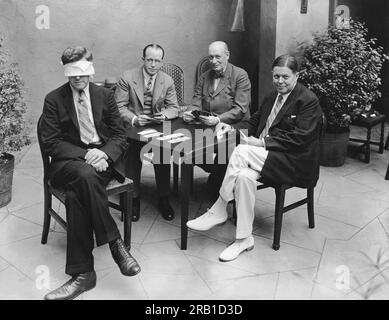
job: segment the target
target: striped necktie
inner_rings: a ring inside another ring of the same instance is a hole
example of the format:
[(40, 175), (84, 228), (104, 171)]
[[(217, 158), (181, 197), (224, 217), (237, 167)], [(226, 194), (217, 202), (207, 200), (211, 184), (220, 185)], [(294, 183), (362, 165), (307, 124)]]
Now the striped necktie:
[(151, 92), (152, 86), (153, 77), (149, 77), (149, 79), (146, 86), (146, 90), (147, 92)]
[(282, 106), (283, 100), (283, 96), (279, 94), (276, 103), (267, 119), (265, 127), (259, 137), (261, 139), (266, 137), (272, 124), (276, 117)]
[(94, 126), (89, 116), (87, 101), (85, 92), (81, 89), (79, 92), (79, 97), (77, 103), (78, 115), (79, 119), (80, 133), (81, 140), (86, 144), (88, 144), (93, 140), (94, 134), (95, 131)]

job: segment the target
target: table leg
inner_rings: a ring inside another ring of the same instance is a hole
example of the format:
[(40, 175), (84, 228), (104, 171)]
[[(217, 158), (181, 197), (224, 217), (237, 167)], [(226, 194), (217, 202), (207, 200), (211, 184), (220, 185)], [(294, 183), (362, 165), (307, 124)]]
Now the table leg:
[(381, 155), (384, 151), (384, 135), (385, 125), (385, 121), (382, 121), (381, 126), (380, 141), (379, 148), (379, 152)]
[(368, 163), (370, 162), (370, 150), (371, 134), (371, 128), (368, 128), (367, 131), (367, 138), (366, 145), (365, 158), (365, 162)]
[(191, 173), (193, 169), (193, 165), (191, 164), (181, 163), (181, 180), (180, 191), (181, 213), (181, 250), (186, 250), (187, 246), (188, 230), (186, 224), (188, 220), (189, 204), (190, 185), (191, 179)]

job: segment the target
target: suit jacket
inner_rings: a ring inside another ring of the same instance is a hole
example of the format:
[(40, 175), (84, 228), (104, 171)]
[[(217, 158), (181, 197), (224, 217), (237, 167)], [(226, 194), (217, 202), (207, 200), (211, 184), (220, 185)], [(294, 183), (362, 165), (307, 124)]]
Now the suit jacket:
[[(144, 83), (142, 67), (124, 72), (120, 80), (118, 81), (115, 92), (115, 98), (121, 115), (124, 121), (131, 124), (134, 116), (137, 115), (143, 114), (144, 104)], [(154, 113), (162, 112), (168, 119), (172, 119), (178, 117), (178, 106), (176, 93), (173, 80), (170, 76), (160, 70), (157, 74), (154, 85), (152, 106)]]
[[(83, 160), (87, 152), (85, 144), (81, 141), (78, 121), (71, 88), (68, 82), (48, 94), (45, 98), (43, 109), (41, 126), (40, 130), (41, 134), (41, 138), (45, 149), (51, 158), (51, 166), (50, 170), (51, 174), (60, 169), (68, 162), (77, 159)], [(90, 83), (89, 87), (91, 104), (94, 121), (97, 132), (103, 143), (101, 150), (106, 153), (112, 163), (116, 179), (120, 182), (124, 182), (124, 164), (121, 160), (122, 154), (127, 147), (124, 125), (119, 113), (111, 90)]]
[[(261, 174), (261, 181), (269, 184), (282, 183), (303, 187), (311, 186), (315, 186), (319, 176), (319, 141), (322, 124), (322, 111), (320, 107), (318, 99), (314, 93), (298, 82), (294, 89), (288, 97), (278, 114), (269, 130), (268, 135), (264, 138), (265, 142), (265, 146), (269, 153)], [(258, 137), (264, 128), (268, 117), (271, 111), (278, 93), (275, 91), (265, 97), (262, 104), (256, 113), (252, 116), (250, 120), (236, 127), (239, 128), (249, 128), (249, 134)]]
[(219, 117), (222, 122), (230, 124), (236, 123), (249, 118), (250, 117), (251, 85), (248, 75), (246, 71), (229, 63), (228, 62), (224, 76), (220, 80), (218, 86), (215, 91), (213, 87), (214, 79), (214, 70), (209, 70), (201, 75), (195, 90), (192, 102), (194, 109), (198, 109), (211, 112)]

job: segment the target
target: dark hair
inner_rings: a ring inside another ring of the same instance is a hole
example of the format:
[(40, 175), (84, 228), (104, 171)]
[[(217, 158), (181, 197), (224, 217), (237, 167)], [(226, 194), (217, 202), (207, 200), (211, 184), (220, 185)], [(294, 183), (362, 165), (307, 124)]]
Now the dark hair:
[(93, 60), (93, 56), (91, 52), (87, 49), (85, 47), (79, 46), (71, 46), (67, 48), (66, 48), (63, 53), (61, 57), (61, 60), (63, 65), (74, 62), (78, 61), (84, 58), (88, 61), (92, 61)]
[(296, 73), (300, 71), (300, 66), (299, 62), (296, 57), (289, 54), (285, 54), (280, 56), (275, 59), (272, 65), (272, 69), (274, 69), (276, 67), (288, 67), (294, 73)]
[(158, 49), (162, 51), (162, 60), (164, 57), (165, 53), (163, 48), (158, 44), (150, 44), (146, 46), (143, 50), (143, 58), (145, 58), (147, 49), (150, 48)]

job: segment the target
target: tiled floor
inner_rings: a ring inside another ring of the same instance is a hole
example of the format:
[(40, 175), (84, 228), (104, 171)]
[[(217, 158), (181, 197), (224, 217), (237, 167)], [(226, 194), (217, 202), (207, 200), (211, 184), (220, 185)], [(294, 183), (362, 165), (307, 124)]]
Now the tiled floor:
[[(224, 263), (218, 261), (218, 255), (234, 238), (234, 227), (231, 222), (207, 232), (189, 232), (188, 251), (179, 250), (180, 227), (179, 210), (179, 200), (174, 198), (173, 203), (178, 216), (171, 222), (164, 221), (155, 210), (155, 197), (154, 174), (151, 166), (147, 164), (142, 172), (144, 196), (141, 206), (141, 219), (133, 225), (132, 252), (143, 269), (137, 277), (123, 277), (112, 259), (108, 247), (104, 246), (94, 250), (95, 266), (98, 276), (96, 288), (82, 295), (79, 299), (293, 299), (389, 299), (389, 262), (388, 243), (389, 221), (389, 182), (383, 179), (389, 160), (389, 150), (382, 155), (377, 153), (373, 147), (371, 163), (367, 165), (357, 157), (348, 157), (344, 166), (336, 168), (321, 168), (321, 176), (315, 191), (316, 229), (308, 230), (306, 210), (303, 206), (285, 215), (283, 224), (280, 251), (272, 250), (273, 215), (274, 195), (270, 190), (257, 193), (256, 217), (254, 226), (255, 248), (232, 262)], [(47, 245), (40, 245), (43, 207), (42, 186), (42, 167), (38, 147), (35, 142), (22, 155), (14, 173), (13, 200), (8, 206), (0, 209), (0, 299), (42, 299), (48, 288), (55, 288), (67, 280), (64, 270), (65, 260), (66, 236), (60, 226), (53, 222)], [(211, 205), (205, 188), (206, 174), (196, 167), (195, 193), (192, 197), (190, 215), (194, 217)], [(288, 203), (303, 193), (299, 190), (291, 190), (287, 196)], [(113, 214), (121, 231), (122, 227), (118, 214)], [(55, 205), (63, 215), (64, 207), (55, 201)]]

